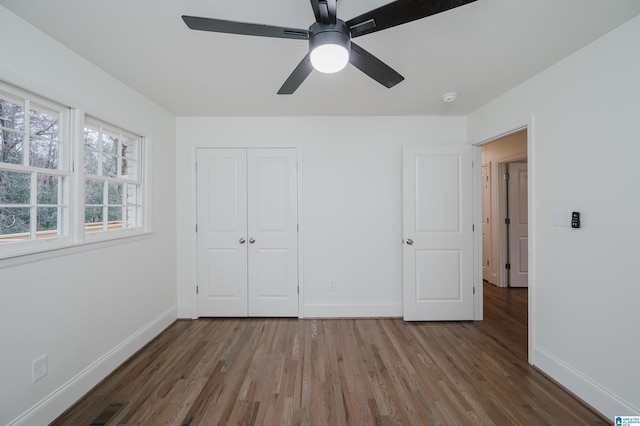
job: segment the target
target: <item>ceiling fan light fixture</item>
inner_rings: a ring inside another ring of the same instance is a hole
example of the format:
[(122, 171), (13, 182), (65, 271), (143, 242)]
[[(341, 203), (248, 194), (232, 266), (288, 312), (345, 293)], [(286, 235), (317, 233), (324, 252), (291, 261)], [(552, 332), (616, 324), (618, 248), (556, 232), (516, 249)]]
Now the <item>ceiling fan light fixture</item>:
[(349, 62), (350, 50), (350, 41), (349, 30), (343, 21), (337, 20), (336, 24), (323, 24), (315, 23), (310, 27), (309, 50), (310, 53), (309, 58), (313, 68), (322, 73), (334, 73), (339, 71), (346, 67)]
[(323, 73), (335, 73), (345, 68), (349, 61), (349, 52), (343, 45), (330, 43), (328, 44), (323, 44), (316, 47), (311, 51), (310, 58), (311, 63), (316, 70)]

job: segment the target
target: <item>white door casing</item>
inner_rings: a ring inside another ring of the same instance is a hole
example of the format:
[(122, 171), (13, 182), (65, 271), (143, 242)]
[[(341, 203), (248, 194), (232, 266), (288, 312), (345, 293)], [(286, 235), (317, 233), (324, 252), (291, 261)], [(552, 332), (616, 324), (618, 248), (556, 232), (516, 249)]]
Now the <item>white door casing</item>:
[(472, 186), (472, 147), (466, 146), (427, 146), (405, 147), (403, 151), (403, 295), (404, 319), (410, 321), (473, 320), (473, 221)]
[(197, 150), (198, 275), (197, 316), (272, 316), (281, 317), (298, 316), (297, 192), (296, 149), (229, 149), (209, 148)]
[(507, 165), (509, 178), (508, 183), (508, 201), (507, 205), (509, 222), (508, 228), (509, 242), (509, 287), (528, 287), (528, 174), (527, 163), (510, 163)]

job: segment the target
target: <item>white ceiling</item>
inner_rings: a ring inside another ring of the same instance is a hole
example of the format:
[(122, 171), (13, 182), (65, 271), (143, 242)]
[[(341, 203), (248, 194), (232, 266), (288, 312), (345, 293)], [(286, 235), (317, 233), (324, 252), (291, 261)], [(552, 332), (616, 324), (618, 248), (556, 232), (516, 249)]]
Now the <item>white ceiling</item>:
[[(387, 89), (351, 66), (336, 75), (324, 75), (314, 71), (292, 96), (275, 95), (279, 88), (307, 51), (307, 41), (252, 37), (189, 30), (180, 18), (184, 14), (307, 29), (314, 19), (308, 0), (27, 0), (0, 0), (2, 5), (177, 116), (397, 115), (465, 115), (469, 113), (640, 13), (640, 0), (483, 0), (411, 23), (357, 38), (356, 42), (403, 75), (406, 79), (392, 89)], [(389, 2), (385, 0), (338, 0), (338, 17), (346, 20)], [(458, 99), (452, 104), (443, 103), (440, 96), (447, 92), (458, 92)]]

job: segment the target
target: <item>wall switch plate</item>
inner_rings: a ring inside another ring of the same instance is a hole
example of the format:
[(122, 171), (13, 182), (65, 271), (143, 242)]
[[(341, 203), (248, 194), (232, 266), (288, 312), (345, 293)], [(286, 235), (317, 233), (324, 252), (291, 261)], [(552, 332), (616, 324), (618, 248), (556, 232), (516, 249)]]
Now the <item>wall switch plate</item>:
[(569, 227), (571, 226), (571, 212), (568, 210), (555, 210), (554, 213), (554, 226)]
[(32, 376), (33, 384), (39, 380), (43, 377), (47, 375), (48, 371), (48, 364), (47, 355), (45, 354), (32, 361)]

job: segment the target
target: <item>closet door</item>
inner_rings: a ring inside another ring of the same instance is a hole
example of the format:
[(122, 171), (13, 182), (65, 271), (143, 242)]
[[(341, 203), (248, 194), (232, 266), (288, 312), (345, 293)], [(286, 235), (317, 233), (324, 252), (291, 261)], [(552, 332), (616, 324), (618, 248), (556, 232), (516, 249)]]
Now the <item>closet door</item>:
[(249, 149), (248, 154), (248, 240), (249, 316), (273, 317), (298, 316), (297, 209), (296, 149)]
[(298, 317), (297, 198), (296, 149), (198, 149), (197, 154), (198, 291), (197, 302), (198, 316), (245, 316)]
[(247, 189), (246, 150), (236, 149), (197, 149), (197, 279), (198, 283), (197, 306), (198, 316), (248, 316), (247, 300)]

